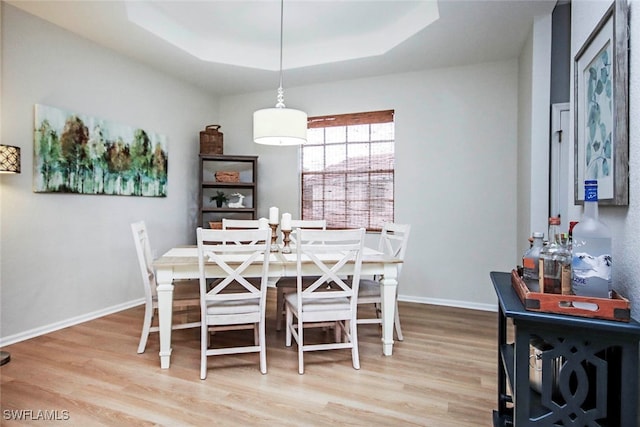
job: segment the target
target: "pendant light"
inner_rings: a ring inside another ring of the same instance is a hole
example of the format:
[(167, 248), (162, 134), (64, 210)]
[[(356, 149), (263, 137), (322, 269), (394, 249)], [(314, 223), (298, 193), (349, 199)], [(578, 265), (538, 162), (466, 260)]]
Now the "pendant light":
[(283, 78), (282, 63), (283, 37), (283, 4), (284, 0), (281, 0), (280, 33), (280, 76), (279, 87), (277, 91), (277, 102), (275, 108), (262, 109), (254, 112), (253, 117), (253, 133), (254, 141), (259, 144), (284, 146), (287, 145), (299, 145), (306, 142), (307, 134), (307, 115), (304, 111), (286, 108), (284, 102), (284, 93), (282, 85)]

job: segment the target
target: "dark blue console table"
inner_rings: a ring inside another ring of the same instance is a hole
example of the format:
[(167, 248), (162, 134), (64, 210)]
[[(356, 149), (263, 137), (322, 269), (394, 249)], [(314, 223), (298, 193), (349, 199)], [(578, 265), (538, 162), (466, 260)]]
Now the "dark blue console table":
[[(511, 284), (511, 273), (503, 272), (489, 273), (499, 300), (498, 336), (498, 410), (493, 413), (494, 426), (573, 426), (638, 427), (638, 405), (640, 324), (633, 319), (629, 322), (610, 321), (558, 314), (526, 311)], [(542, 377), (537, 391), (531, 387), (533, 380), (530, 376), (531, 341), (546, 343), (541, 355)], [(513, 333), (508, 332), (507, 319), (513, 322)], [(509, 336), (513, 339), (512, 343), (507, 342)]]

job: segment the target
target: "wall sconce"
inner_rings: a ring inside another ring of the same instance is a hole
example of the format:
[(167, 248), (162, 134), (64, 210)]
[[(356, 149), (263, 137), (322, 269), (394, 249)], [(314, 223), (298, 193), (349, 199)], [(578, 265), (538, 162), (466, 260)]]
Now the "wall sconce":
[(5, 145), (0, 145), (0, 173), (20, 173), (20, 147)]

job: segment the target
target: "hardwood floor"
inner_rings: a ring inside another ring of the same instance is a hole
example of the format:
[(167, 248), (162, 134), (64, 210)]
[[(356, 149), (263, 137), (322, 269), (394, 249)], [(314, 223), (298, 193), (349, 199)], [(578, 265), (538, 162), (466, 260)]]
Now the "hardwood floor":
[[(209, 358), (208, 379), (199, 380), (199, 329), (174, 331), (171, 369), (160, 370), (158, 334), (151, 334), (145, 354), (136, 353), (143, 315), (141, 306), (6, 347), (11, 354), (11, 363), (0, 367), (1, 425), (168, 426), (238, 425), (329, 426), (337, 425), (467, 427), (492, 426), (491, 415), (497, 404), (496, 392), (497, 386), (496, 313), (408, 303), (399, 303), (405, 341), (395, 343), (393, 357), (382, 356), (379, 325), (359, 325), (361, 370), (353, 370), (349, 349), (305, 353), (305, 375), (297, 374), (297, 352), (295, 344), (289, 348), (284, 347), (284, 332), (275, 332), (275, 293), (269, 289), (267, 375), (260, 375), (258, 353)], [(235, 331), (233, 338), (216, 335), (216, 339), (252, 339), (249, 331)]]

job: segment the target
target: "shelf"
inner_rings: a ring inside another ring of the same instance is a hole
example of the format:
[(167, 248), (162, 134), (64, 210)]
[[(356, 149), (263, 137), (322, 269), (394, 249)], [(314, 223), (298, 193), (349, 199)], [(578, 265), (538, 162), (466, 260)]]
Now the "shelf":
[(215, 161), (230, 162), (250, 162), (256, 160), (258, 156), (234, 155), (220, 155), (200, 154), (199, 157), (203, 160)]
[[(515, 390), (514, 385), (515, 373), (514, 369), (515, 365), (515, 355), (514, 344), (502, 344), (500, 347), (500, 355), (502, 363), (510, 389)], [(543, 416), (550, 412), (550, 411), (543, 407), (541, 403), (541, 395), (533, 389), (529, 390), (530, 402), (530, 418), (535, 419)], [(511, 416), (506, 415), (502, 418), (511, 422)]]
[[(199, 155), (199, 199), (198, 222), (199, 226), (208, 228), (210, 222), (221, 222), (224, 218), (233, 219), (257, 219), (257, 202), (258, 198), (257, 185), (257, 156), (227, 155)], [(229, 204), (237, 204), (245, 206), (236, 208), (227, 206), (217, 207), (210, 199), (216, 196), (217, 191), (224, 193), (229, 199)], [(218, 172), (234, 172), (237, 182), (222, 182), (215, 180)], [(244, 196), (237, 199), (232, 196), (235, 192)]]
[(223, 208), (202, 208), (202, 212), (205, 213), (221, 213), (230, 212), (228, 213), (237, 212), (253, 212), (256, 210), (253, 208), (227, 208), (221, 207)]
[(250, 188), (255, 187), (256, 184), (253, 182), (226, 182), (208, 181), (202, 183), (202, 187), (211, 188)]

